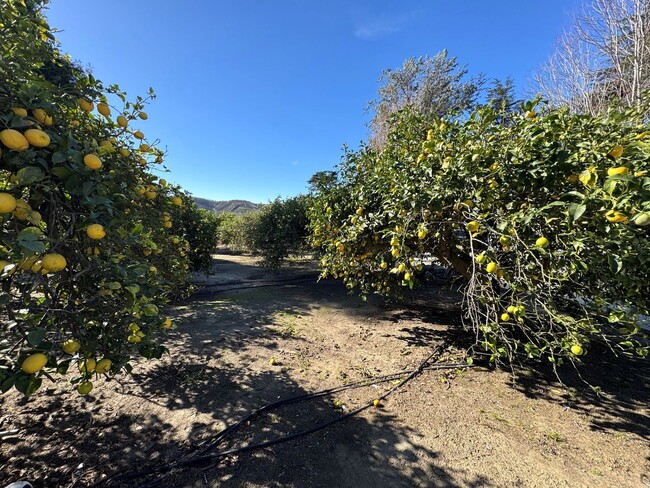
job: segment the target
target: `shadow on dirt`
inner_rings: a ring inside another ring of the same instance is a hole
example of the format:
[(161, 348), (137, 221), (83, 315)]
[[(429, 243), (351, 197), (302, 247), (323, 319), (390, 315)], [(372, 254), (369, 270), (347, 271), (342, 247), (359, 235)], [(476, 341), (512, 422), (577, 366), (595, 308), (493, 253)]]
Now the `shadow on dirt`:
[[(435, 486), (446, 487), (467, 486), (468, 474), (450, 472), (437, 462), (438, 454), (428, 449), (415, 432), (405, 426), (395, 417), (381, 410), (372, 408), (369, 418), (352, 417), (321, 431), (302, 438), (253, 452), (224, 458), (210, 465), (200, 465), (164, 478), (163, 486), (206, 486), (237, 487), (249, 485), (271, 487), (318, 487)], [(177, 399), (176, 407), (191, 408), (212, 414), (215, 422), (188, 421), (189, 440), (195, 446), (205, 443), (215, 434), (215, 427), (222, 428), (265, 404), (307, 393), (294, 382), (280, 369), (254, 374), (229, 366), (196, 370), (182, 364), (174, 374), (175, 366), (159, 366), (148, 375), (148, 380), (138, 382), (146, 396), (161, 388), (169, 399)], [(340, 416), (348, 409), (359, 405), (361, 393), (354, 393), (346, 400), (343, 409), (334, 406), (333, 399), (341, 396), (329, 396), (284, 406), (255, 418), (216, 448), (214, 452), (262, 442), (305, 430)], [(470, 486), (486, 486), (490, 480), (476, 478)]]
[[(557, 377), (550, 366), (538, 365), (535, 370), (518, 371), (516, 379), (515, 387), (531, 398), (539, 398), (562, 403), (589, 416), (592, 430), (615, 431), (620, 435), (631, 434), (650, 442), (650, 371), (650, 364), (648, 360), (617, 357), (603, 345), (594, 344), (577, 369), (570, 365), (558, 367)], [(559, 382), (558, 375), (565, 387)], [(563, 392), (558, 395), (553, 392)]]

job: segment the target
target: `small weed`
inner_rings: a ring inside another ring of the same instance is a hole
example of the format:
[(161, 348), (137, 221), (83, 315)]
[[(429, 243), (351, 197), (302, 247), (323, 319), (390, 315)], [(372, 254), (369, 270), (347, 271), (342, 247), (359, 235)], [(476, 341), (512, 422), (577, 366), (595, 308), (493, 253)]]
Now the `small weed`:
[(546, 434), (548, 438), (558, 443), (566, 442), (566, 440), (562, 435), (557, 432), (553, 431), (551, 431)]
[(492, 412), (490, 415), (493, 419), (502, 422), (507, 423), (507, 420), (502, 417), (497, 413), (496, 412)]
[(600, 469), (596, 468), (593, 468), (591, 471), (591, 473), (597, 476), (602, 476), (603, 474), (603, 473)]

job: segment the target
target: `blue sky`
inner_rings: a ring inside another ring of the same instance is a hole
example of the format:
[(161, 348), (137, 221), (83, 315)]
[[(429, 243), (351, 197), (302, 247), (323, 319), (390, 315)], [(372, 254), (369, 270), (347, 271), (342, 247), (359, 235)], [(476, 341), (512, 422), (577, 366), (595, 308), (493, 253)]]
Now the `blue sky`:
[(331, 169), (340, 161), (343, 144), (355, 148), (368, 137), (366, 104), (377, 95), (377, 80), (384, 68), (398, 68), (407, 57), (435, 54), (445, 48), (474, 74), (482, 72), (489, 78), (512, 76), (521, 95), (529, 89), (533, 71), (548, 57), (560, 32), (570, 25), (570, 14), (578, 9), (582, 0), (416, 0), (404, 2), (378, 0), (313, 2), (302, 0), (173, 1), (167, 0), (51, 0), (47, 15), (52, 26), (63, 31), (57, 34), (64, 51), (90, 68), (105, 84), (116, 83), (133, 98), (153, 87), (158, 97), (147, 110), (150, 119), (138, 125), (149, 136), (159, 137), (169, 153), (166, 163), (172, 173), (166, 177), (197, 196), (218, 200), (243, 199), (259, 202), (306, 192), (306, 181), (317, 171)]

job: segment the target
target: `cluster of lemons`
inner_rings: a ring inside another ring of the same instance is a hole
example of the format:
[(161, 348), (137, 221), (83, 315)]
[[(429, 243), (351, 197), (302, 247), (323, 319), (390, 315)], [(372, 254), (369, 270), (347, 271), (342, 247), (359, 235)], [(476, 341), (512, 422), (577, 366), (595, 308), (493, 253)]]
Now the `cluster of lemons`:
[[(15, 107), (11, 109), (15, 115), (24, 119), (20, 130), (9, 128), (0, 131), (0, 157), (3, 150), (23, 152), (33, 148), (39, 149), (48, 147), (52, 142), (51, 135), (44, 129), (53, 124), (53, 118), (40, 107), (31, 111), (31, 118), (26, 108)], [(15, 264), (5, 259), (0, 259), (0, 275), (9, 276), (20, 270), (43, 274), (58, 273), (66, 269), (68, 262), (61, 253), (49, 252), (40, 256), (34, 255), (25, 257)], [(85, 376), (76, 391), (84, 395), (91, 392), (93, 385), (89, 378), (91, 374), (103, 375), (110, 372), (114, 363), (108, 358), (97, 359), (78, 355), (83, 345), (76, 339), (68, 339), (62, 343), (61, 348), (65, 354), (78, 356), (80, 373)], [(44, 238), (42, 228), (44, 224), (40, 213), (32, 209), (28, 202), (5, 191), (0, 193), (0, 217), (13, 218), (33, 224), (29, 229), (40, 238)], [(48, 365), (48, 354), (37, 352), (28, 356), (22, 361), (21, 368), (22, 372), (32, 375), (37, 374)], [(89, 152), (83, 156), (83, 163), (87, 170), (95, 172), (101, 170), (104, 164), (98, 152)], [(106, 237), (107, 231), (101, 223), (90, 223), (85, 228), (86, 236), (93, 241), (100, 241)], [(157, 199), (157, 189), (167, 187), (167, 182), (161, 178), (159, 186), (151, 185), (135, 189), (136, 193), (143, 195), (149, 200)], [(136, 324), (131, 324), (128, 341), (134, 343), (140, 342), (145, 335)], [(95, 109), (94, 102), (82, 97), (78, 103), (82, 110), (89, 113)], [(97, 104), (97, 112), (108, 119), (112, 113), (107, 103), (102, 101)], [(129, 120), (125, 115), (119, 115), (116, 120), (118, 126), (127, 131)], [(171, 215), (164, 212), (162, 226), (168, 229), (172, 227)], [(140, 154), (153, 153), (152, 148), (142, 141), (138, 150)], [(171, 204), (178, 207), (184, 205), (181, 196), (173, 196), (170, 200)], [(137, 130), (130, 133), (136, 140), (144, 141), (144, 135), (141, 131)], [(99, 148), (112, 147), (116, 140), (100, 141)], [(125, 148), (121, 148), (117, 151), (123, 157), (130, 157), (132, 152)], [(173, 322), (167, 317), (161, 326), (166, 329), (171, 328)], [(99, 255), (99, 248), (90, 246), (89, 254)], [(138, 114), (140, 119), (147, 120), (148, 116), (141, 110)], [(172, 242), (179, 245), (180, 239), (174, 236)], [(72, 126), (78, 126), (80, 122), (72, 120)], [(146, 159), (141, 158), (140, 163), (147, 164)], [(163, 161), (159, 155), (156, 162)], [(184, 254), (183, 248), (179, 248), (180, 252)], [(16, 177), (12, 174), (13, 183)]]

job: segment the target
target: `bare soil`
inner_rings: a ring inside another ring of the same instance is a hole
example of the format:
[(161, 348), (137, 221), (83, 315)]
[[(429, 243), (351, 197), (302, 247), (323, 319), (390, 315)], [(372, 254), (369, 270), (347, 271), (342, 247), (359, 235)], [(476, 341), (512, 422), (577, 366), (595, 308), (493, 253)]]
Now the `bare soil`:
[[(390, 305), (349, 295), (338, 281), (317, 281), (313, 263), (296, 261), (290, 269), (271, 271), (260, 268), (252, 257), (223, 254), (216, 256), (215, 276), (203, 281), (204, 288), (190, 299), (170, 307), (178, 328), (169, 335), (170, 354), (159, 360), (138, 360), (132, 375), (113, 380), (97, 380), (93, 394), (82, 398), (67, 384), (49, 384), (27, 401), (14, 391), (0, 398), (0, 486), (24, 479), (39, 487), (102, 485), (184, 487), (527, 487), (650, 487), (650, 362), (624, 360), (593, 350), (580, 372), (585, 380), (602, 388), (598, 394), (586, 385), (570, 367), (561, 371), (564, 387), (549, 370), (514, 373), (481, 366), (469, 370), (425, 371), (386, 399), (380, 408), (372, 408), (313, 434), (267, 448), (229, 456), (156, 477), (117, 481), (111, 476), (183, 459), (225, 427), (253, 410), (273, 401), (415, 367), (437, 344), (454, 343), (437, 362), (462, 361), (470, 337), (461, 329), (457, 295), (440, 287), (412, 297), (408, 305)], [(390, 381), (282, 407), (252, 420), (218, 446), (218, 451), (257, 443), (307, 429), (373, 400), (393, 385)]]

